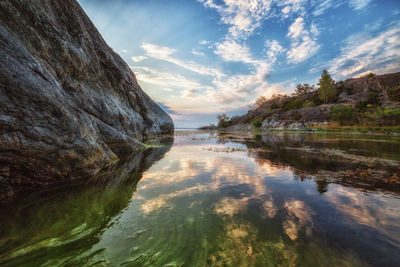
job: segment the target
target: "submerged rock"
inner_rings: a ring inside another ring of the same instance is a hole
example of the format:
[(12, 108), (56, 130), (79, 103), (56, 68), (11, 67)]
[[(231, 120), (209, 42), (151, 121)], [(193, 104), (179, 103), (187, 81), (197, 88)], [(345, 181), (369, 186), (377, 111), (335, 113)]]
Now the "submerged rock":
[(0, 198), (10, 197), (20, 188), (28, 188), (70, 180), (94, 174), (104, 167), (119, 160), (123, 154), (141, 149), (143, 145), (139, 142), (151, 135), (173, 132), (173, 123), (170, 117), (142, 91), (129, 67), (105, 42), (93, 24), (75, 0), (53, 1), (34, 1), (16, 0), (0, 2)]

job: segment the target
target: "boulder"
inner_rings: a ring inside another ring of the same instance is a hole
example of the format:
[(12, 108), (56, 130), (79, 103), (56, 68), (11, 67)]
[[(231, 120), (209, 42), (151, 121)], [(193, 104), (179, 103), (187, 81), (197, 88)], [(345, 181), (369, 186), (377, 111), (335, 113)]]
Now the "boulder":
[(149, 136), (173, 132), (173, 121), (139, 86), (135, 76), (127, 65), (105, 42), (93, 24), (75, 0), (52, 1), (44, 0), (31, 1), (23, 0), (12, 1), (0, 1), (0, 198), (10, 197), (21, 188), (29, 188), (73, 180), (95, 174), (105, 166), (117, 162), (122, 155), (144, 149), (141, 142)]

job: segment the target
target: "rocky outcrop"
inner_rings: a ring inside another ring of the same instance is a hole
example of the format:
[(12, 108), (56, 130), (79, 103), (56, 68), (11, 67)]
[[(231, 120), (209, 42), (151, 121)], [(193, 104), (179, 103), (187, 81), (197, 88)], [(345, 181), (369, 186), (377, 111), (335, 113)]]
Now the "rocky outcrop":
[(232, 125), (227, 129), (236, 130), (249, 130), (253, 127), (252, 122), (256, 120), (262, 121), (261, 130), (276, 129), (301, 129), (322, 126), (328, 124), (330, 111), (336, 105), (345, 104), (353, 106), (362, 101), (366, 101), (370, 98), (371, 94), (375, 96), (383, 106), (388, 106), (394, 108), (400, 108), (400, 72), (396, 73), (380, 75), (370, 74), (360, 78), (354, 78), (343, 81), (335, 82), (334, 87), (337, 93), (337, 97), (330, 104), (322, 104), (322, 101), (318, 99), (318, 92), (314, 91), (303, 95), (279, 96), (268, 100), (255, 109), (251, 110), (245, 115), (233, 117), (231, 120)]
[(66, 181), (92, 175), (104, 167), (119, 160), (124, 154), (142, 149), (141, 141), (151, 135), (173, 132), (173, 123), (170, 117), (142, 91), (129, 67), (105, 42), (95, 27), (75, 0), (50, 1), (46, 0), (30, 1), (22, 0), (0, 1), (0, 198), (12, 196), (19, 188), (34, 187)]

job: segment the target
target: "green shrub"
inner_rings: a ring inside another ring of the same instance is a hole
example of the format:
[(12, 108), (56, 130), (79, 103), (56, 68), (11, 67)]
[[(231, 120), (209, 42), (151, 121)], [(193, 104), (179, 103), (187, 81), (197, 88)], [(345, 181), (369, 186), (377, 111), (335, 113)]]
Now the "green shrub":
[(283, 109), (286, 111), (294, 109), (298, 109), (303, 107), (304, 101), (305, 100), (300, 99), (296, 99), (294, 100), (286, 101), (283, 105)]
[(400, 87), (396, 88), (393, 88), (389, 90), (388, 91), (388, 96), (391, 101), (400, 101)]
[(373, 112), (368, 112), (364, 114), (369, 120), (378, 124), (382, 126), (392, 126), (399, 125), (400, 123), (400, 109), (396, 108), (392, 108), (387, 106), (388, 107), (382, 108), (384, 107), (379, 107), (372, 111)]
[(252, 123), (254, 129), (258, 129), (261, 128), (262, 124), (262, 121), (260, 120), (254, 120)]
[(303, 107), (312, 107), (317, 105), (311, 100), (307, 100), (303, 103)]
[(356, 112), (355, 108), (349, 105), (345, 105), (341, 104), (334, 107), (330, 112), (329, 117), (334, 121), (338, 122), (342, 125), (349, 124), (351, 124), (355, 122), (355, 116), (354, 116)]

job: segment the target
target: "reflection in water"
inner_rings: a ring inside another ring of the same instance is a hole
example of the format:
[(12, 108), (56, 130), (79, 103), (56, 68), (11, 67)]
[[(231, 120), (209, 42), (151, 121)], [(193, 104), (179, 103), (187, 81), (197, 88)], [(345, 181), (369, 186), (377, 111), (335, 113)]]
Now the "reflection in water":
[(135, 189), (142, 172), (146, 170), (154, 162), (160, 159), (169, 148), (168, 144), (158, 148), (153, 148), (122, 160), (119, 165), (105, 171), (92, 179), (97, 181), (84, 181), (88, 184), (77, 184), (68, 188), (58, 188), (51, 192), (47, 191), (31, 195), (20, 202), (1, 207), (0, 224), (0, 264), (5, 265), (16, 266), (25, 265), (29, 266), (50, 265), (61, 263), (66, 264), (80, 262), (76, 256), (89, 249), (94, 244), (99, 241), (99, 233), (112, 224), (112, 220), (127, 206)]
[[(178, 132), (172, 147), (163, 158), (146, 170), (168, 147), (152, 151), (126, 162), (131, 167), (121, 166), (103, 177), (104, 184), (77, 189), (62, 190), (48, 197), (34, 196), (17, 205), (18, 209), (9, 215), (1, 214), (0, 263), (7, 265), (26, 265), (149, 266), (377, 266), (398, 266), (400, 262), (399, 250), (400, 246), (400, 201), (397, 184), (386, 183), (400, 171), (394, 164), (399, 158), (399, 140), (364, 136), (352, 137), (348, 135), (270, 134), (254, 137), (250, 134), (184, 133)], [(365, 157), (382, 158), (389, 161), (364, 162)], [(363, 155), (363, 161), (349, 160), (350, 155)], [(379, 174), (383, 177), (362, 177), (364, 169), (367, 174)], [(335, 158), (326, 154), (322, 149), (336, 152)]]

